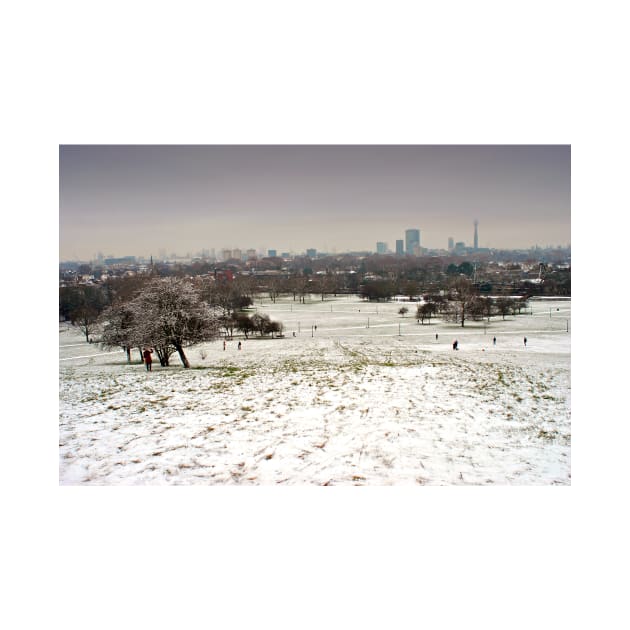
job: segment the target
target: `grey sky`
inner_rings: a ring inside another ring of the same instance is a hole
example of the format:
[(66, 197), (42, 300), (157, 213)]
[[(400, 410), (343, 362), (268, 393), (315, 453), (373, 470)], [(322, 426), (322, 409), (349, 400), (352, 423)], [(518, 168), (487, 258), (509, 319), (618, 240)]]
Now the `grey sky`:
[(474, 219), (478, 219), (480, 247), (525, 248), (535, 245), (570, 243), (570, 146), (491, 146), (355, 145), (163, 146), (65, 145), (60, 147), (60, 259), (90, 259), (99, 251), (106, 255), (157, 255), (160, 249), (181, 254), (214, 248), (264, 248), (300, 252), (311, 246), (319, 250), (374, 250), (376, 241), (386, 241), (392, 250), (407, 228), (420, 228), (423, 247), (446, 248), (448, 236), (472, 245)]

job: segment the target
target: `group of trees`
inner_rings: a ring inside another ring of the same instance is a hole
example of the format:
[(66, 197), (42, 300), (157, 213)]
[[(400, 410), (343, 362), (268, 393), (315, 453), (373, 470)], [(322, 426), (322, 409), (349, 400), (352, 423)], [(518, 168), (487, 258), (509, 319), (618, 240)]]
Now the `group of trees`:
[(480, 295), (477, 287), (467, 277), (460, 277), (452, 282), (447, 297), (447, 303), (441, 302), (442, 312), (446, 313), (447, 319), (458, 322), (463, 327), (466, 320), (480, 321), (485, 318), (489, 320), (492, 315), (501, 315), (504, 320), (506, 315), (520, 313), (527, 305), (527, 297), (515, 298), (501, 296), (496, 298)]
[(162, 366), (168, 366), (171, 356), (176, 352), (185, 368), (190, 366), (185, 349), (191, 345), (216, 339), (221, 333), (232, 336), (235, 328), (246, 334), (282, 335), (282, 323), (270, 321), (269, 316), (256, 314), (250, 316), (242, 310), (253, 304), (253, 289), (245, 283), (233, 282), (220, 283), (171, 276), (157, 277), (137, 275), (119, 279), (100, 285), (81, 285), (60, 288), (60, 315), (81, 329), (87, 341), (91, 341), (97, 330), (103, 330), (99, 340), (104, 347), (122, 347), (125, 351), (130, 362), (132, 348), (138, 348), (141, 356), (144, 346), (154, 350)]
[[(417, 305), (415, 317), (418, 322), (422, 324), (437, 314), (441, 314), (445, 319), (457, 322), (464, 326), (467, 320), (479, 321), (485, 318), (489, 321), (491, 316), (500, 315), (505, 319), (505, 315), (520, 313), (527, 305), (527, 297), (515, 298), (501, 296), (496, 298), (480, 295), (478, 289), (466, 278), (459, 278), (452, 282), (450, 289), (447, 294), (427, 294), (423, 296), (423, 301)], [(398, 310), (403, 317), (409, 310), (405, 305)]]

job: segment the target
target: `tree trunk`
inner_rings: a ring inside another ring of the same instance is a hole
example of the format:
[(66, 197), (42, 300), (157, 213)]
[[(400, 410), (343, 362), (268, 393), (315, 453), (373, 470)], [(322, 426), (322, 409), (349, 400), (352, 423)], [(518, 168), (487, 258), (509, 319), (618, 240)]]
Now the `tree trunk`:
[(190, 368), (190, 365), (188, 360), (185, 354), (182, 346), (178, 344), (175, 345), (175, 346), (184, 367), (185, 368)]

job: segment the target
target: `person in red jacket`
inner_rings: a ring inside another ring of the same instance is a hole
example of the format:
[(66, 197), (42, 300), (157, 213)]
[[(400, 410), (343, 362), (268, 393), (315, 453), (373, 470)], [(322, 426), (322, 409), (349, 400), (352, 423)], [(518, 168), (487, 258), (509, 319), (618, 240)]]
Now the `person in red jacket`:
[(145, 365), (147, 371), (152, 371), (152, 359), (151, 355), (153, 351), (152, 349), (145, 348), (144, 352), (143, 353), (143, 357)]

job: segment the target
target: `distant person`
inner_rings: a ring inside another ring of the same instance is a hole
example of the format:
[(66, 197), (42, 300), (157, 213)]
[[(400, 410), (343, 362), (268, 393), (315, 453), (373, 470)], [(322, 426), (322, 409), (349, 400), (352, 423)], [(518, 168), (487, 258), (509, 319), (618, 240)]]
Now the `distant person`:
[(152, 359), (151, 355), (153, 351), (154, 350), (146, 348), (143, 352), (143, 358), (145, 365), (147, 371), (152, 371)]
[(438, 339), (438, 333), (436, 333), (435, 338), (437, 342)]
[(293, 334), (293, 337), (296, 337), (296, 334), (294, 330), (292, 334)]
[(496, 337), (497, 336), (493, 337), (493, 345), (496, 345)]
[(241, 350), (242, 344), (240, 340), (238, 343), (238, 350)]
[(226, 342), (224, 339), (223, 344), (223, 349), (225, 352), (226, 348)]
[(526, 348), (527, 344), (527, 337), (524, 337), (524, 345)]
[(453, 350), (458, 350), (458, 342), (459, 341), (455, 340), (453, 342), (452, 348), (453, 346)]

